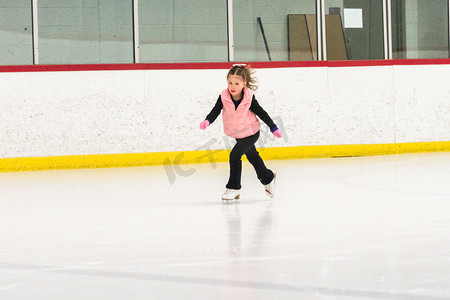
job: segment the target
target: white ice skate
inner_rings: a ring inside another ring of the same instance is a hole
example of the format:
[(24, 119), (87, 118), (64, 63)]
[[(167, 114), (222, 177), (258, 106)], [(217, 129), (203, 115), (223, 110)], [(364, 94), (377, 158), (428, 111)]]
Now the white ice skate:
[(227, 203), (236, 202), (239, 200), (240, 196), (240, 190), (230, 189), (226, 189), (225, 193), (223, 194), (222, 199), (223, 203)]
[(274, 177), (272, 181), (267, 185), (265, 185), (265, 191), (267, 196), (271, 198), (273, 198), (275, 190), (276, 173), (274, 173)]

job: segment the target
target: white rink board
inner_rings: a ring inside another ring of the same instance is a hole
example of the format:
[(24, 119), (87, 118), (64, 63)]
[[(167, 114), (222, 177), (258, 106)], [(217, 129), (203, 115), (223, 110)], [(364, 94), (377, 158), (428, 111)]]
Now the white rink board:
[(426, 66), (395, 66), (395, 78), (394, 85), (396, 88), (395, 92), (396, 132), (397, 142), (422, 141), (426, 142), (435, 141), (450, 141), (450, 87), (449, 83), (450, 73), (450, 66), (424, 65)]
[[(232, 141), (223, 135), (221, 117), (205, 131), (198, 130), (198, 125), (210, 111), (222, 89), (226, 88), (226, 69), (218, 70), (159, 70), (91, 71), (0, 73), (0, 87), (2, 91), (0, 102), (0, 158), (68, 155), (157, 152), (205, 149), (206, 145), (212, 149), (229, 148)], [(275, 140), (263, 123), (263, 137), (259, 142), (259, 147), (278, 147), (312, 145), (366, 144), (382, 143), (450, 141), (450, 88), (447, 83), (450, 73), (450, 65), (422, 65), (416, 66), (322, 67), (256, 69), (260, 87), (256, 94), (261, 105), (284, 131), (285, 139)]]

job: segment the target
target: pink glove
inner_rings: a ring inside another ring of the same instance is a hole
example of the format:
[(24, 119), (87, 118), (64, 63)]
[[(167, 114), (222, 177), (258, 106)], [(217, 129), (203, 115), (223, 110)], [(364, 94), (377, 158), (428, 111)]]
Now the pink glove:
[(282, 133), (280, 129), (278, 129), (272, 133), (278, 138), (281, 138), (282, 137)]
[(200, 128), (201, 130), (205, 130), (210, 124), (211, 123), (207, 120), (205, 120), (200, 123)]

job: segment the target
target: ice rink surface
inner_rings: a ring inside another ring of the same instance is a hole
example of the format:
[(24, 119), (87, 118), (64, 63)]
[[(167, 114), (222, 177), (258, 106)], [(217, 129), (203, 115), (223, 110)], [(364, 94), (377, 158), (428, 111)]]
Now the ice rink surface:
[(0, 299), (238, 299), (450, 299), (450, 153), (433, 153), (384, 156), (276, 161), (266, 161), (267, 166), (278, 173), (275, 199), (268, 200), (249, 163), (245, 161), (240, 204), (223, 205), (220, 199), (228, 176), (228, 163), (134, 168), (6, 173), (0, 174)]

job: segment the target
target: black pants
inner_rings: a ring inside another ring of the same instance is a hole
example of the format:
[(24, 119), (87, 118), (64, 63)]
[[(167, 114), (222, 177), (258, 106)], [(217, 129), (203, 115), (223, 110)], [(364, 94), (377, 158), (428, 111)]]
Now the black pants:
[(255, 146), (255, 144), (258, 139), (260, 135), (259, 131), (251, 136), (244, 138), (240, 139), (236, 139), (237, 143), (233, 148), (230, 154), (229, 162), (230, 166), (230, 176), (226, 188), (233, 189), (241, 189), (242, 160), (241, 159), (244, 154), (245, 154), (248, 160), (253, 166), (257, 174), (258, 178), (263, 185), (267, 185), (273, 180), (274, 176), (272, 171), (266, 167)]

